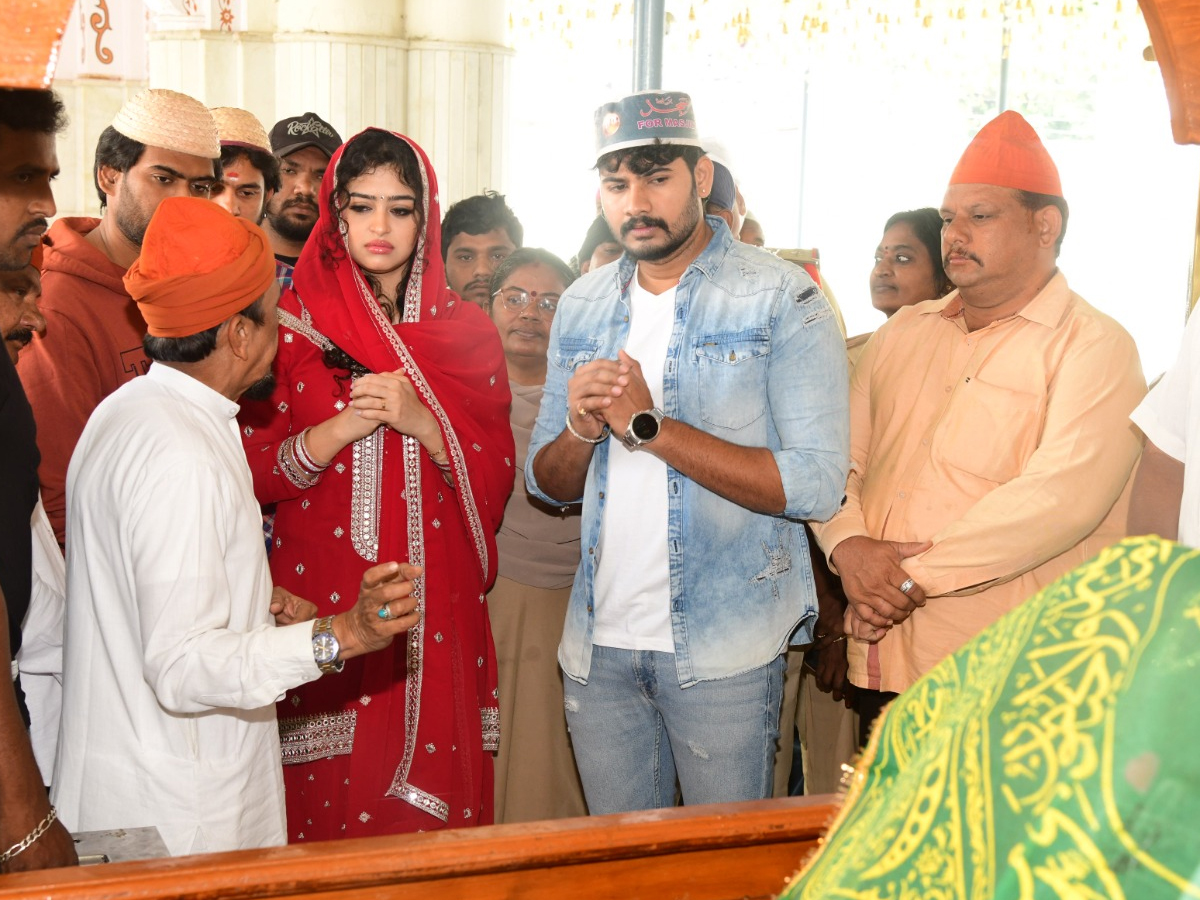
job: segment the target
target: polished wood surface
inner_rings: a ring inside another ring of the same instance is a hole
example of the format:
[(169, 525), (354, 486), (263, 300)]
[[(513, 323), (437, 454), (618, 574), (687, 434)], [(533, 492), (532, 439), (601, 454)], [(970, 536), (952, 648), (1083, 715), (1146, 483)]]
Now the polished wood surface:
[(0, 900), (41, 897), (99, 900), (158, 900), (169, 897), (208, 898), (395, 898), (564, 900), (671, 900), (727, 900), (774, 897), (812, 848), (835, 810), (828, 796), (697, 807), (381, 838), (372, 838), (6, 876), (0, 879)]
[(1140, 6), (1145, 18), (1156, 57), (1161, 69), (1168, 98), (1174, 140), (1179, 144), (1200, 143), (1200, 3), (1195, 0), (1141, 0)]

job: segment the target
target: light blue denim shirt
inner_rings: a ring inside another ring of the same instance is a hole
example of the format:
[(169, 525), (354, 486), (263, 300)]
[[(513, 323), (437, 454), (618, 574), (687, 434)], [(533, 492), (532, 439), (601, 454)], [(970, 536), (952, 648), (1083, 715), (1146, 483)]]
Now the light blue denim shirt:
[[(785, 648), (794, 632), (807, 640), (815, 619), (815, 590), (802, 520), (827, 520), (837, 511), (845, 489), (849, 462), (848, 380), (845, 346), (828, 302), (803, 270), (756, 247), (736, 242), (722, 219), (707, 218), (715, 236), (680, 279), (664, 371), (663, 413), (731, 443), (772, 450), (787, 500), (783, 516), (755, 513), (722, 498), (668, 466), (668, 543), (671, 616), (680, 686), (739, 674), (769, 663)], [(545, 391), (525, 467), (529, 493), (561, 506), (538, 488), (532, 464), (538, 452), (565, 429), (567, 384), (575, 369), (596, 358), (614, 359), (628, 336), (630, 309), (628, 290), (637, 263), (627, 255), (579, 279), (563, 294), (551, 330)], [(558, 657), (566, 675), (585, 683), (590, 669), (593, 626), (593, 585), (605, 500), (608, 454), (615, 438), (596, 446), (589, 469), (583, 501), (582, 562), (576, 574)]]

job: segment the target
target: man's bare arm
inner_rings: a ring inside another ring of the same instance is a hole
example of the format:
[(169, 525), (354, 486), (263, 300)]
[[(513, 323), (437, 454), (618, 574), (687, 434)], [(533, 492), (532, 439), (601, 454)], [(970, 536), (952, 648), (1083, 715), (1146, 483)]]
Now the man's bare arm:
[(550, 443), (544, 446), (534, 458), (533, 471), (538, 488), (548, 496), (563, 503), (576, 502), (583, 497), (587, 473), (596, 444), (606, 433), (605, 409), (610, 405), (621, 369), (616, 361), (601, 359), (583, 365), (571, 375), (567, 385), (567, 414), (570, 424)]
[(1184, 464), (1161, 450), (1152, 442), (1147, 439), (1138, 467), (1131, 496), (1127, 527), (1128, 535), (1157, 534), (1167, 539), (1176, 540), (1184, 481)]
[[(688, 478), (720, 496), (749, 510), (769, 515), (781, 515), (787, 505), (781, 477), (772, 452), (765, 448), (735, 445), (674, 419), (664, 418), (658, 438), (641, 449), (656, 456)], [(609, 452), (625, 452), (621, 447)]]
[[(7, 615), (2, 593), (0, 593), (0, 663), (3, 667), (4, 684), (0, 686), (0, 854), (28, 836), (44, 821), (50, 810), (49, 801), (16, 700), (10, 676), (11, 665)], [(38, 839), (0, 868), (0, 872), (14, 872), (74, 865), (78, 862), (72, 839), (62, 824), (56, 820)]]
[(578, 439), (565, 429), (556, 439), (542, 448), (534, 459), (533, 466), (538, 487), (548, 496), (563, 503), (576, 502), (583, 496), (587, 473), (595, 446)]

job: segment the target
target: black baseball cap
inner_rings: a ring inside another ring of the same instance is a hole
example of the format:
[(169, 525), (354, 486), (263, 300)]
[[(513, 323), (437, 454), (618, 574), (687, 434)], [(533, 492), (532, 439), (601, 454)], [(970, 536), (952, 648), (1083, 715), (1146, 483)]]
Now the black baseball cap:
[(281, 158), (309, 146), (316, 146), (329, 157), (342, 145), (342, 139), (334, 128), (314, 113), (306, 112), (301, 115), (286, 118), (277, 122), (271, 130), (269, 137), (272, 151), (275, 156)]

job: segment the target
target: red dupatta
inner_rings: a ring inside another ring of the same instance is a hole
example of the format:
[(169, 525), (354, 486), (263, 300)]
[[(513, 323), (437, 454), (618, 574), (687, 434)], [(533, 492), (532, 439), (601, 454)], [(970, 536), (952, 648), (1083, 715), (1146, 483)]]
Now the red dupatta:
[[(295, 266), (293, 284), (317, 331), (374, 373), (401, 370), (438, 421), (450, 456), (455, 488), (474, 543), (474, 551), (485, 586), (492, 583), (496, 569), (495, 535), (512, 482), (513, 444), (509, 422), (509, 395), (504, 355), (494, 323), (474, 304), (463, 301), (447, 287), (441, 252), (441, 219), (437, 178), (423, 150), (406, 136), (392, 133), (414, 150), (424, 182), (420, 187), (422, 223), (410, 264), (401, 322), (395, 326), (384, 313), (358, 266), (352, 260), (331, 201), (338, 189), (336, 170), (346, 146), (364, 132), (339, 147), (331, 159), (320, 189), (318, 221)], [(387, 535), (389, 517), (384, 517), (379, 532), (379, 547), (395, 548), (399, 535)], [(419, 504), (411, 503), (406, 531), (420, 530)], [(405, 456), (419, 455), (420, 446), (413, 438), (405, 438)]]

